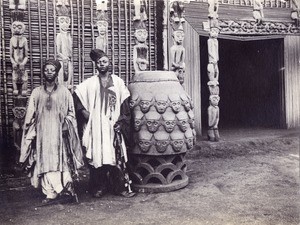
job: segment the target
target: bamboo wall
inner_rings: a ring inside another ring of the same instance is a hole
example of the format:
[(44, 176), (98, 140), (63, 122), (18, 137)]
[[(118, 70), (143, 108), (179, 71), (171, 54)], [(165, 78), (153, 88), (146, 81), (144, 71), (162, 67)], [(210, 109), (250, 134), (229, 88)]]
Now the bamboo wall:
[[(26, 69), (29, 73), (28, 84), (28, 97), (33, 89), (42, 84), (41, 73), (42, 64), (48, 58), (55, 58), (55, 38), (59, 30), (56, 16), (54, 0), (28, 0), (24, 21), (26, 28), (24, 36), (28, 39), (29, 49), (29, 60), (26, 65)], [(108, 2), (109, 33), (108, 54), (112, 61), (112, 66), (111, 71), (122, 78), (127, 84), (134, 72), (132, 61), (132, 51), (135, 44), (134, 34), (133, 19), (134, 5), (132, 0), (112, 0)], [(95, 45), (95, 39), (98, 35), (96, 23), (96, 0), (71, 0), (71, 22), (70, 31), (73, 42), (74, 86), (93, 75), (94, 68), (89, 56), (90, 51)], [(5, 140), (11, 139), (12, 133), (12, 125), (13, 117), (12, 110), (13, 106), (12, 83), (12, 67), (9, 55), (9, 43), (12, 35), (10, 28), (11, 23), (9, 5), (9, 0), (0, 0), (1, 23), (0, 32), (1, 37), (0, 50), (1, 63), (0, 86), (0, 129), (3, 134)], [(149, 70), (156, 70), (156, 61), (157, 43), (155, 11), (156, 7), (156, 1), (148, 0), (148, 20), (146, 25), (149, 32), (148, 42), (149, 50)]]
[(300, 36), (286, 36), (284, 39), (284, 63), (285, 67), (284, 76), (285, 86), (284, 84), (285, 92), (285, 117), (286, 127), (289, 128), (300, 126), (300, 50)]

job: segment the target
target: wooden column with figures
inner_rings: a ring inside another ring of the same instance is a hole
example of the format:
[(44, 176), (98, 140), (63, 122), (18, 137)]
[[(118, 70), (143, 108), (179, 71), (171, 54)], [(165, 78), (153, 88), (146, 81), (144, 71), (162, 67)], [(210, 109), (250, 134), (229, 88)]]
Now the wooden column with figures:
[(96, 23), (98, 32), (98, 36), (96, 38), (96, 48), (101, 50), (107, 53), (108, 39), (108, 19), (107, 12), (108, 8), (107, 4), (107, 0), (96, 0)]
[(60, 62), (63, 68), (59, 71), (58, 80), (58, 84), (62, 84), (66, 86), (71, 91), (73, 87), (73, 63), (72, 56), (73, 58), (72, 47), (72, 38), (69, 29), (71, 23), (70, 12), (70, 4), (69, 0), (57, 0), (56, 5), (57, 21), (59, 25), (59, 32), (56, 37), (56, 48), (57, 58)]
[(209, 141), (219, 141), (220, 137), (218, 129), (219, 117), (219, 109), (218, 104), (220, 99), (219, 94), (219, 70), (218, 66), (219, 56), (219, 46), (217, 38), (219, 33), (218, 13), (218, 9), (219, 5), (218, 0), (208, 0), (208, 8), (209, 30), (209, 38), (207, 42), (208, 48), (208, 61), (207, 70), (209, 81), (207, 82), (210, 94), (209, 98), (208, 117), (208, 131), (207, 135)]
[(133, 49), (133, 62), (135, 73), (139, 71), (144, 71), (148, 70), (149, 60), (149, 48), (146, 43), (146, 42), (148, 38), (148, 32), (145, 21), (147, 21), (148, 17), (147, 16), (147, 1), (145, 0), (134, 0), (134, 12), (135, 14), (133, 18), (133, 22), (135, 30), (134, 37), (135, 35), (136, 43)]
[(292, 8), (291, 17), (295, 22), (297, 27), (299, 27), (300, 25), (300, 1), (298, 0), (291, 0), (291, 4)]
[(170, 69), (176, 73), (177, 77), (179, 80), (180, 84), (184, 84), (185, 68), (185, 49), (183, 46), (184, 35), (185, 35), (183, 26), (185, 22), (184, 15), (184, 3), (188, 3), (190, 1), (182, 0), (180, 1), (170, 1), (169, 7), (171, 8), (169, 9), (170, 15), (170, 23), (173, 31), (172, 35), (173, 39), (173, 44), (170, 49)]
[(10, 40), (10, 58), (12, 65), (12, 74), (13, 96), (13, 104), (14, 106), (12, 110), (14, 116), (13, 127), (14, 145), (18, 152), (20, 151), (21, 141), (23, 130), (22, 129), (26, 112), (27, 96), (28, 72), (25, 67), (28, 60), (28, 43), (27, 39), (24, 34), (26, 27), (24, 23), (25, 12), (26, 6), (26, 1), (24, 0), (23, 1), (11, 0), (9, 7), (11, 15), (11, 26), (12, 36)]

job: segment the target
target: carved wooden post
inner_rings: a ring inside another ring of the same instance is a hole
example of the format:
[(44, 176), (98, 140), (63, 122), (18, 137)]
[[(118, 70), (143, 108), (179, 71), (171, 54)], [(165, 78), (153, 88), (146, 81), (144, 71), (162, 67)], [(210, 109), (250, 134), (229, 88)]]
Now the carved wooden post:
[(219, 67), (218, 69), (219, 53), (218, 41), (217, 39), (219, 31), (218, 18), (218, 4), (219, 6), (218, 0), (208, 0), (208, 13), (210, 33), (209, 38), (207, 42), (208, 46), (208, 60), (207, 71), (209, 80), (208, 84), (210, 95), (209, 99), (210, 105), (208, 108), (208, 140), (213, 141), (219, 141), (219, 133), (218, 129), (219, 117), (219, 109), (218, 104), (220, 99), (219, 94)]
[(133, 49), (133, 60), (134, 68), (135, 72), (142, 71), (144, 71), (148, 69), (149, 60), (148, 51), (149, 53), (148, 47), (146, 43), (148, 36), (148, 30), (147, 30), (145, 22), (148, 18), (146, 13), (147, 5), (147, 1), (145, 0), (134, 0), (135, 14), (133, 18), (134, 22), (135, 32), (136, 44)]
[(23, 36), (26, 28), (24, 22), (23, 22), (25, 14), (26, 5), (26, 1), (22, 0), (16, 1), (10, 0), (9, 8), (11, 12), (12, 25), (11, 26), (12, 36), (10, 40), (10, 58), (12, 65), (12, 74), (13, 94), (14, 96), (13, 101), (14, 105), (13, 110), (14, 119), (13, 123), (13, 127), (14, 145), (19, 152), (20, 148), (23, 129), (22, 129), (24, 121), (26, 109), (27, 97), (27, 93), (28, 73), (25, 68), (25, 66), (28, 60), (28, 45), (27, 38)]
[(173, 38), (173, 44), (171, 48), (170, 49), (170, 58), (171, 62), (170, 64), (171, 70), (175, 72), (181, 84), (185, 83), (184, 82), (185, 70), (185, 49), (183, 46), (184, 34), (185, 36), (183, 26), (185, 22), (184, 15), (184, 3), (189, 1), (180, 0), (182, 1), (171, 1), (169, 7), (170, 5), (170, 21), (173, 32), (172, 36)]
[(70, 5), (69, 0), (57, 0), (56, 5), (56, 10), (58, 18), (57, 18), (59, 26), (59, 32), (56, 37), (56, 43), (57, 59), (61, 62), (62, 68), (59, 73), (58, 78), (58, 84), (62, 84), (66, 86), (70, 91), (73, 87), (73, 80), (72, 45), (72, 38), (70, 34), (69, 28), (71, 23), (70, 12)]
[(96, 39), (96, 48), (100, 49), (105, 52), (107, 53), (108, 37), (108, 30), (107, 7), (107, 0), (96, 0), (97, 7), (96, 8), (97, 12), (96, 17), (97, 17), (97, 21), (96, 23), (98, 31), (98, 35)]

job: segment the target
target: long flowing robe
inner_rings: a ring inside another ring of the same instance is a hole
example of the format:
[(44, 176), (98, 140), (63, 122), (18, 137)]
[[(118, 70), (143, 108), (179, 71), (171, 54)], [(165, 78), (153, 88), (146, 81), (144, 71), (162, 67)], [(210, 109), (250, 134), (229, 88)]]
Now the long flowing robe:
[[(73, 99), (71, 94), (68, 89), (61, 85), (58, 85), (56, 89), (52, 93), (49, 99), (49, 95), (45, 90), (44, 86), (38, 87), (34, 89), (30, 97), (25, 118), (23, 134), (21, 146), (21, 152), (19, 161), (22, 163), (27, 162), (28, 164), (33, 166), (33, 172), (30, 174), (32, 179), (32, 185), (36, 187), (39, 185), (39, 178), (45, 173), (58, 171), (62, 172), (69, 171), (69, 167), (67, 163), (67, 159), (68, 155), (72, 155), (74, 165), (77, 169), (84, 165), (83, 161), (82, 152), (79, 137), (77, 131), (77, 124), (75, 114)], [(69, 135), (67, 136), (68, 142), (64, 141), (62, 128), (64, 123), (67, 125)], [(69, 149), (71, 150), (71, 154), (67, 154), (67, 148), (66, 143), (69, 143)], [(49, 106), (49, 100), (50, 100), (51, 109), (47, 109), (47, 103)]]
[[(114, 126), (120, 119), (121, 105), (130, 95), (130, 94), (122, 79), (115, 75), (111, 75), (107, 86), (103, 87), (100, 83), (99, 77), (96, 75), (89, 78), (76, 87), (75, 92), (85, 110), (86, 110), (90, 113), (89, 118), (83, 130), (82, 144), (86, 149), (86, 157), (89, 161), (89, 164), (96, 168), (100, 167), (104, 164), (115, 165), (116, 161), (115, 150), (113, 145), (114, 135)], [(127, 160), (126, 149), (123, 136), (122, 145), (124, 152), (125, 160)]]

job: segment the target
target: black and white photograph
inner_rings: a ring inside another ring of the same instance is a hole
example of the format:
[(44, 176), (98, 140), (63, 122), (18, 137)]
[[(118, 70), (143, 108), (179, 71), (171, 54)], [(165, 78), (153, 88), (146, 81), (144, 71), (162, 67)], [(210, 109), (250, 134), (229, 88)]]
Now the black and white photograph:
[(7, 225), (194, 225), (300, 225), (300, 220), (300, 15), (300, 0), (0, 0), (0, 224)]

